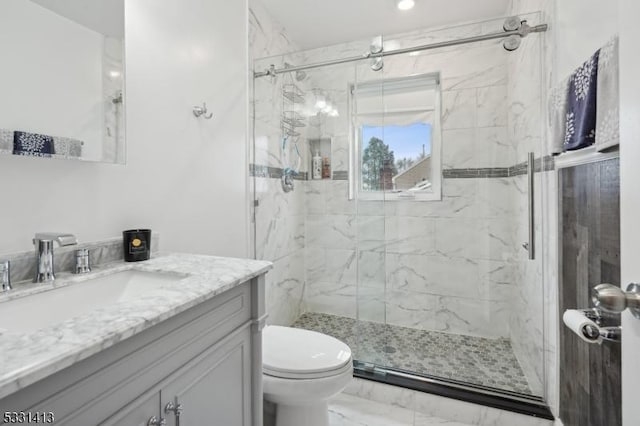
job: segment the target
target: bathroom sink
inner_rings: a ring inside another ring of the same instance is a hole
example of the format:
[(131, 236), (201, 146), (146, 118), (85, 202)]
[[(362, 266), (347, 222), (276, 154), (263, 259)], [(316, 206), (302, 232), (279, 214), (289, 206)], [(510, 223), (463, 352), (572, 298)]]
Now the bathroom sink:
[(185, 275), (166, 273), (129, 270), (88, 280), (36, 294), (15, 299), (0, 303), (0, 330), (28, 333), (44, 327), (54, 325), (74, 317), (85, 314), (102, 307), (142, 297), (148, 292), (180, 281)]

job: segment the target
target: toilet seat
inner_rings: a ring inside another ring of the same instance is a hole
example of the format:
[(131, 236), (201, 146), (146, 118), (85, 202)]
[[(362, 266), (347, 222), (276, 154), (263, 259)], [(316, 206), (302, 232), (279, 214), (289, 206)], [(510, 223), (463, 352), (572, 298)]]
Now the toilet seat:
[(277, 326), (267, 326), (263, 331), (263, 373), (270, 376), (287, 379), (315, 379), (336, 376), (352, 370), (352, 358), (350, 348), (339, 340), (321, 333), (300, 329)]

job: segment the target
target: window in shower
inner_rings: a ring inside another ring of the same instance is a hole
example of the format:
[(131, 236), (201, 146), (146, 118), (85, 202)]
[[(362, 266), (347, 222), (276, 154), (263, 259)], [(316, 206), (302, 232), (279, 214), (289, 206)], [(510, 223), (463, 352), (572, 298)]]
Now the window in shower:
[(406, 78), (368, 82), (352, 85), (351, 92), (353, 135), (353, 144), (354, 159), (352, 179), (352, 187), (361, 199), (394, 199), (439, 200), (441, 195), (440, 144), (440, 111), (438, 74), (430, 74)]

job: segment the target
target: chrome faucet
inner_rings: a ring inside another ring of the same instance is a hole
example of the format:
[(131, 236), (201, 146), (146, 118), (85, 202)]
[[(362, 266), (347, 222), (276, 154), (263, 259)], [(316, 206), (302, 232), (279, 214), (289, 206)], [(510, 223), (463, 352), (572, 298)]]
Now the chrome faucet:
[(54, 240), (61, 246), (77, 245), (77, 239), (73, 234), (53, 233), (37, 233), (33, 240), (36, 252), (36, 272), (33, 283), (41, 283), (52, 282), (55, 280), (54, 265)]

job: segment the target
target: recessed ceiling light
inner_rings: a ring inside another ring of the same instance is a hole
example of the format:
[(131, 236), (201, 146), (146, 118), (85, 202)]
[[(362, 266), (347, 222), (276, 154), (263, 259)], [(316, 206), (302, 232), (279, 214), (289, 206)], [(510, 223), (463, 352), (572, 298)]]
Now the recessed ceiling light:
[(400, 10), (404, 11), (412, 9), (415, 5), (415, 0), (398, 0), (397, 3), (397, 8)]

